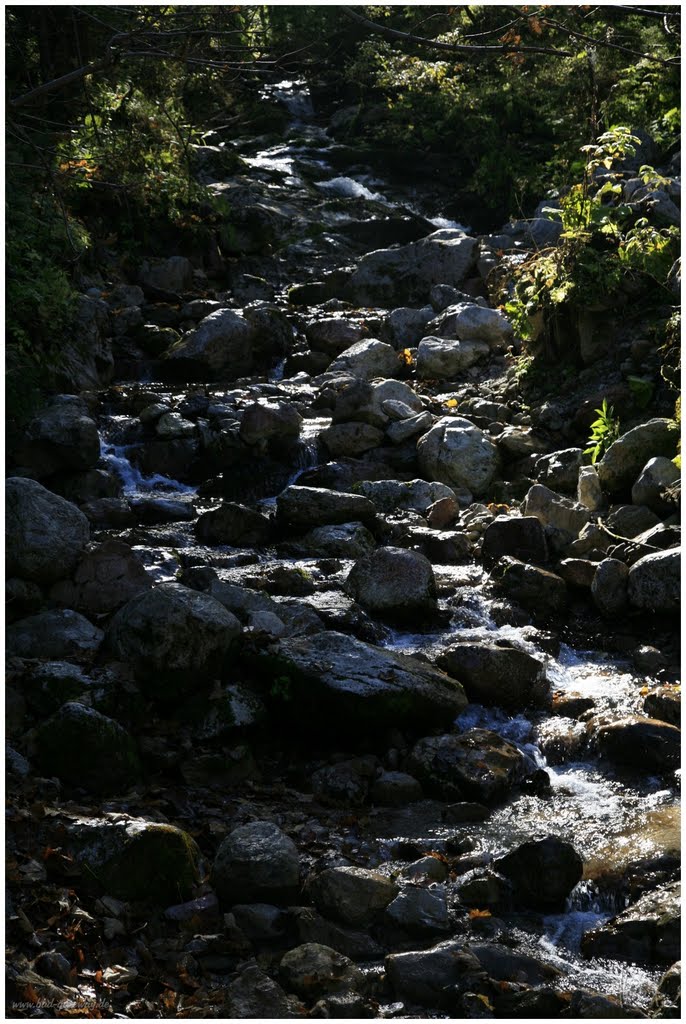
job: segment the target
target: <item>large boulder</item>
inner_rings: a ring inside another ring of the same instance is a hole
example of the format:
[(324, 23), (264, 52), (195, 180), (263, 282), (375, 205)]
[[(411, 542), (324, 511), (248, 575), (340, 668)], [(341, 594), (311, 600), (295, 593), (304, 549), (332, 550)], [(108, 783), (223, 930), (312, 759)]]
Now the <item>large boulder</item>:
[(576, 494), (579, 477), (579, 472), (582, 467), (584, 452), (578, 448), (571, 448), (554, 452), (550, 454), (541, 456), (536, 462), (534, 467), (538, 481), (553, 491), (561, 491), (567, 494)]
[(376, 508), (369, 499), (360, 495), (326, 489), (291, 485), (284, 490), (277, 498), (277, 521), (284, 526), (294, 530), (307, 530), (323, 525), (336, 525), (356, 521), (369, 522), (375, 520)]
[(566, 899), (583, 876), (583, 860), (571, 844), (551, 835), (543, 839), (528, 841), (494, 862), (495, 869), (509, 879), (513, 885), (515, 900), (525, 907), (546, 912), (560, 911), (564, 909)]
[(496, 561), (504, 555), (511, 555), (523, 561), (539, 563), (547, 561), (548, 553), (544, 527), (536, 516), (511, 516), (499, 515), (486, 528), (483, 535), (482, 556), (485, 561)]
[(629, 716), (607, 722), (591, 719), (587, 727), (593, 735), (593, 742), (600, 754), (615, 763), (639, 770), (668, 771), (676, 769), (679, 764), (681, 741), (680, 729), (665, 722), (638, 716)]
[(490, 349), (507, 346), (513, 338), (513, 328), (505, 316), (498, 310), (472, 303), (460, 302), (445, 309), (427, 326), (427, 333), (439, 338), (450, 339), (456, 338), (463, 342), (479, 342), (486, 343)]
[(354, 344), (342, 352), (330, 365), (329, 370), (335, 372), (343, 372), (365, 380), (381, 377), (387, 378), (397, 376), (401, 366), (397, 352), (389, 345), (376, 339), (365, 339)]
[(425, 408), (422, 400), (407, 383), (397, 380), (384, 380), (374, 383), (348, 376), (339, 379), (335, 384), (336, 388), (332, 412), (332, 420), (333, 424), (355, 421), (363, 422), (375, 427), (384, 428), (394, 416), (392, 410), (395, 406), (390, 406), (386, 403), (402, 403), (407, 409), (407, 416), (421, 413)]
[(70, 609), (59, 610), (51, 609), (18, 621), (9, 627), (6, 634), (6, 650), (9, 655), (24, 658), (35, 658), (91, 660), (99, 649), (104, 635), (102, 631), (77, 612)]
[(426, 299), (433, 284), (457, 285), (466, 278), (475, 266), (478, 242), (455, 229), (441, 229), (420, 240), (397, 248), (372, 252), (363, 257), (347, 284), (347, 292), (350, 300), (360, 305), (393, 307), (396, 303)]
[(630, 567), (628, 582), (628, 596), (631, 606), (638, 609), (659, 613), (676, 613), (680, 607), (680, 577), (681, 547), (646, 555), (638, 560)]
[(305, 328), (305, 335), (312, 349), (324, 352), (333, 356), (337, 356), (358, 342), (369, 336), (369, 330), (362, 323), (339, 316), (315, 320), (307, 324)]
[(139, 274), (140, 281), (144, 288), (158, 292), (164, 292), (172, 294), (182, 293), (191, 289), (193, 284), (193, 266), (187, 258), (180, 256), (147, 260), (143, 262)]
[(402, 548), (382, 547), (358, 560), (352, 568), (344, 585), (345, 591), (369, 612), (407, 618), (436, 611), (437, 598), (436, 585), (432, 566), (428, 559), (418, 552)]
[(317, 527), (304, 536), (301, 541), (303, 550), (316, 557), (350, 558), (357, 559), (369, 553), (375, 548), (376, 544), (374, 537), (362, 523), (351, 523)]
[(270, 307), (245, 310), (219, 309), (205, 317), (199, 324), (168, 349), (164, 357), (169, 364), (180, 363), (179, 369), (215, 378), (224, 375), (234, 378), (269, 366), (272, 362), (285, 354), (292, 335), (292, 328), (283, 314)]
[(499, 456), (495, 446), (482, 431), (469, 420), (459, 417), (444, 417), (437, 422), (434, 427), (421, 437), (417, 445), (417, 454), (421, 472), (427, 479), (440, 481), (452, 487), (465, 488), (477, 497), (484, 495), (496, 476), (499, 468)]
[(455, 492), (445, 484), (437, 481), (430, 482), (420, 479), (407, 481), (385, 480), (362, 481), (355, 485), (355, 491), (372, 501), (380, 512), (388, 513), (398, 509), (412, 510), (424, 514), (437, 501), (447, 498), (456, 501)]
[(49, 491), (34, 480), (16, 477), (6, 480), (6, 571), (9, 576), (15, 576), (42, 584), (48, 584), (68, 576), (75, 567), (90, 537), (90, 529), (87, 517), (73, 505)]
[(332, 458), (353, 457), (380, 446), (384, 439), (383, 431), (364, 422), (350, 422), (331, 425), (318, 436)]
[(263, 442), (276, 440), (280, 441), (297, 438), (301, 432), (302, 418), (293, 405), (286, 402), (267, 403), (259, 401), (252, 404), (245, 409), (242, 416), (239, 432), (240, 439), (249, 445), (257, 445)]
[(130, 664), (137, 675), (155, 695), (172, 697), (181, 690), (197, 688), (219, 669), (226, 653), (241, 630), (238, 620), (211, 596), (191, 590), (177, 583), (169, 582), (161, 585), (132, 599), (117, 612), (109, 624), (107, 635), (109, 646), (117, 658)]
[(270, 541), (273, 531), (272, 521), (257, 511), (239, 503), (225, 502), (217, 508), (212, 509), (200, 515), (195, 525), (196, 538), (203, 544), (222, 544), (238, 546), (262, 545)]
[(608, 922), (584, 934), (582, 938), (581, 951), (586, 957), (600, 957), (637, 963), (672, 963), (680, 954), (681, 923), (680, 900), (681, 891), (680, 883), (672, 881), (644, 894), (634, 903)]
[(416, 366), (418, 378), (429, 380), (452, 380), (461, 373), (489, 355), (490, 348), (487, 342), (476, 339), (471, 340), (446, 339), (427, 335), (418, 345)]
[(228, 907), (235, 903), (254, 902), (278, 903), (292, 899), (298, 891), (300, 875), (300, 863), (298, 851), (292, 840), (274, 824), (268, 821), (259, 821), (237, 827), (223, 840), (216, 854), (212, 872), (212, 883), (222, 903)]
[(674, 504), (665, 496), (665, 492), (680, 479), (680, 472), (672, 460), (665, 457), (654, 457), (647, 462), (633, 486), (631, 491), (632, 501), (635, 505), (646, 506), (658, 515), (669, 515), (674, 509)]
[(36, 761), (42, 772), (50, 776), (56, 776), (71, 785), (104, 794), (127, 790), (140, 777), (140, 763), (133, 738), (121, 725), (91, 708), (75, 702), (69, 702), (40, 726), (36, 735)]
[(545, 673), (545, 663), (527, 652), (504, 641), (492, 642), (485, 640), (480, 642), (458, 641), (443, 652), (436, 661), (437, 665), (462, 683), (470, 700), (487, 705), (496, 705), (511, 711), (520, 711), (527, 706), (541, 704), (547, 695), (549, 688)]
[(307, 1000), (315, 999), (333, 992), (349, 991), (360, 986), (364, 977), (360, 969), (347, 957), (328, 946), (317, 943), (307, 943), (288, 951), (281, 960), (279, 971), (286, 988)]
[(137, 594), (152, 587), (152, 579), (130, 547), (122, 541), (109, 539), (84, 555), (77, 567), (71, 580), (61, 581), (54, 585), (50, 593), (51, 599), (61, 605), (92, 615), (107, 614), (116, 610)]
[(614, 619), (625, 611), (627, 604), (627, 585), (629, 573), (629, 567), (623, 562), (618, 559), (606, 558), (598, 564), (591, 585), (591, 592), (593, 600), (597, 608), (604, 617)]
[(394, 882), (377, 872), (357, 867), (347, 867), (343, 866), (326, 869), (315, 877), (308, 885), (309, 892), (318, 910), (323, 914), (350, 926), (365, 926), (371, 923), (391, 902), (398, 894), (399, 888)]
[(284, 715), (290, 709), (298, 721), (317, 722), (317, 728), (358, 734), (363, 727), (387, 729), (390, 723), (397, 727), (448, 724), (463, 710), (467, 702), (460, 684), (438, 669), (416, 658), (391, 652), (340, 633), (325, 631), (309, 637), (278, 640), (268, 652), (255, 656), (263, 678), (280, 679), (288, 688), (289, 700), (283, 704)]
[(16, 463), (30, 470), (35, 477), (41, 479), (61, 471), (92, 469), (100, 459), (100, 441), (96, 423), (90, 415), (86, 404), (81, 398), (71, 395), (58, 395), (30, 421), (19, 445), (13, 454)]
[(578, 534), (591, 518), (590, 509), (558, 494), (542, 484), (535, 484), (528, 491), (524, 501), (523, 511), (526, 516), (535, 516), (546, 527), (550, 528), (549, 533), (558, 549), (577, 538)]
[(441, 799), (474, 800), (484, 803), (492, 803), (505, 797), (511, 788), (527, 775), (527, 763), (523, 754), (511, 743), (490, 730), (474, 729), (461, 734), (449, 734), (424, 738), (415, 745), (410, 756), (410, 768), (427, 790)]
[(631, 429), (611, 445), (597, 466), (599, 478), (604, 490), (611, 494), (630, 489), (649, 460), (658, 456), (674, 458), (680, 434), (676, 421), (663, 418), (654, 418)]
[(501, 589), (525, 608), (542, 616), (551, 613), (558, 613), (565, 610), (568, 599), (567, 587), (564, 580), (556, 574), (525, 562), (511, 556), (503, 556), (496, 565), (492, 575)]

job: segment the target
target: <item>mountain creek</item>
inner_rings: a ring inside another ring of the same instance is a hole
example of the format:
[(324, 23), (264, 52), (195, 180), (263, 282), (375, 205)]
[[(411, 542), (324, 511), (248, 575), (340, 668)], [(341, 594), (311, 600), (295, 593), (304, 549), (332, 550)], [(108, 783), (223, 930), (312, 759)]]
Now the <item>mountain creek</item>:
[[(302, 83), (278, 82), (266, 88), (264, 101), (288, 106), (292, 120), (281, 139), (248, 137), (197, 148), (199, 176), (234, 212), (213, 254), (178, 253), (145, 262), (133, 282), (115, 274), (83, 288), (83, 324), (93, 341), (93, 383), (40, 409), (10, 453), (7, 495), (8, 986), (11, 1016), (89, 1015), (106, 1017), (555, 1018), (678, 1016), (680, 691), (678, 683), (679, 544), (675, 425), (666, 404), (634, 417), (594, 467), (585, 451), (592, 411), (621, 381), (619, 362), (646, 355), (636, 336), (619, 336), (617, 352), (599, 350), (543, 400), (530, 402), (519, 367), (521, 343), (484, 282), (511, 272), (532, 248), (557, 243), (562, 225), (540, 215), (480, 236), (451, 204), (449, 189), (392, 165), (364, 165), (318, 113)], [(233, 171), (221, 171), (230, 147)]]

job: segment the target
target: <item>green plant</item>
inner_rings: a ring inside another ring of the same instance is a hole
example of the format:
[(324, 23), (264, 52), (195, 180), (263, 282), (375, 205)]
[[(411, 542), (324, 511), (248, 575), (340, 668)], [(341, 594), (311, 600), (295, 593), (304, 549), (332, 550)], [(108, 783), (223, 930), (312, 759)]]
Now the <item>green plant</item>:
[(645, 409), (649, 405), (654, 393), (654, 383), (648, 378), (631, 375), (626, 379), (635, 404), (639, 409)]
[(591, 434), (588, 440), (589, 447), (583, 453), (591, 456), (591, 461), (594, 465), (604, 454), (610, 446), (619, 436), (619, 419), (615, 416), (613, 407), (607, 405), (607, 399), (603, 399), (601, 408), (595, 410), (599, 417), (591, 424)]

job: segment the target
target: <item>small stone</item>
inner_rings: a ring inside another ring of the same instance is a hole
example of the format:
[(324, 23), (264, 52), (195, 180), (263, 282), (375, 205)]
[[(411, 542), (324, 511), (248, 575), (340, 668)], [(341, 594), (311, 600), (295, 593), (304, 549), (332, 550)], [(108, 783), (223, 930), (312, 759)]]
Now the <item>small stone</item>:
[(329, 915), (345, 924), (356, 926), (368, 925), (395, 897), (399, 891), (398, 886), (377, 872), (355, 867), (336, 867), (323, 871), (308, 885), (316, 907), (325, 915)]
[(271, 822), (263, 821), (241, 826), (233, 830), (220, 846), (216, 856), (212, 873), (212, 882), (222, 903), (228, 905), (247, 900), (274, 902), (278, 903), (293, 896), (299, 886), (299, 854), (293, 841)]

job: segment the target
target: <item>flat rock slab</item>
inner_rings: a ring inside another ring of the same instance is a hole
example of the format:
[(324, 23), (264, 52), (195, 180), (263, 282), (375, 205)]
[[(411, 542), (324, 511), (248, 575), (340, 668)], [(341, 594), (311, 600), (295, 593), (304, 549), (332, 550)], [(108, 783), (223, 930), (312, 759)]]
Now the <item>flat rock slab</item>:
[(446, 724), (452, 721), (468, 704), (462, 686), (443, 672), (422, 661), (406, 655), (394, 653), (337, 632), (327, 631), (306, 638), (280, 640), (265, 653), (256, 655), (257, 665), (268, 678), (287, 680), (289, 700), (285, 704), (283, 712), (288, 713), (288, 704), (299, 718), (318, 728), (330, 726), (340, 733), (345, 729), (352, 729), (356, 735), (362, 725), (386, 728), (392, 723), (396, 727)]

